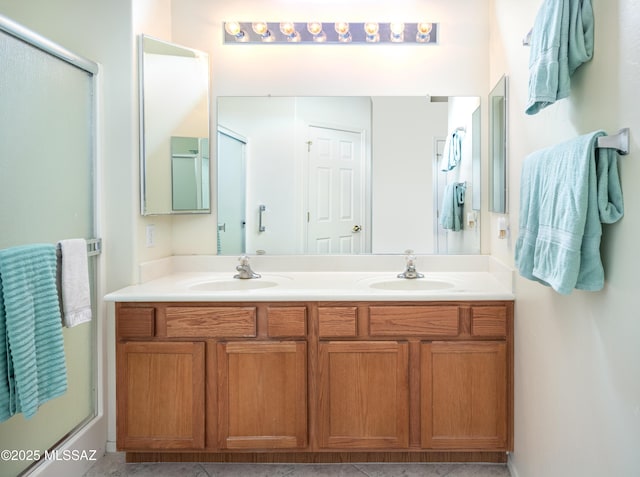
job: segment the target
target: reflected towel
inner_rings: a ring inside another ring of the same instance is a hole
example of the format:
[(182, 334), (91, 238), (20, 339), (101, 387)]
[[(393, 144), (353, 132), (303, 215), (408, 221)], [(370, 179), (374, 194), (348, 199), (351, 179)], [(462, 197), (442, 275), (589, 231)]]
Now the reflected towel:
[(617, 166), (617, 152), (612, 149), (595, 149), (597, 138), (606, 134), (600, 130), (534, 153), (527, 157), (523, 163), (520, 200), (520, 229), (515, 252), (516, 266), (522, 276), (545, 284), (562, 294), (569, 294), (573, 288), (594, 291), (602, 289), (604, 285), (604, 273), (599, 249), (603, 223), (614, 223), (623, 216), (623, 201)]
[(570, 77), (580, 65), (591, 59), (593, 53), (594, 35), (594, 21), (591, 0), (545, 0), (536, 17), (531, 36), (529, 66), (529, 97), (525, 112), (531, 116), (558, 100), (568, 96), (570, 89)]
[(443, 196), (443, 204), (440, 219), (440, 223), (444, 229), (455, 231), (461, 231), (463, 227), (463, 209), (465, 198), (465, 193), (466, 187), (465, 183), (449, 183), (445, 188)]
[(60, 287), (62, 306), (63, 322), (68, 328), (90, 321), (92, 317), (88, 269), (87, 248), (86, 239), (68, 239), (59, 242), (61, 253), (60, 280)]
[(441, 170), (445, 172), (453, 170), (461, 161), (462, 157), (462, 144), (465, 134), (464, 129), (458, 128), (447, 137), (445, 144), (441, 166)]
[(60, 311), (56, 281), (56, 252), (54, 244), (37, 244), (0, 250), (0, 302), (0, 325), (5, 351), (0, 354), (0, 422), (21, 411), (28, 418), (34, 415), (41, 404), (66, 392), (67, 380)]

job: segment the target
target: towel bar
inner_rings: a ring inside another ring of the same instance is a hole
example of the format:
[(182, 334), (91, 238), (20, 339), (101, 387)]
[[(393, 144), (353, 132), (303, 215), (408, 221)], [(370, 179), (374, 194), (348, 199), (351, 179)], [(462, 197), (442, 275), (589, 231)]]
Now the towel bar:
[(606, 136), (601, 136), (597, 138), (597, 148), (612, 148), (617, 150), (618, 154), (623, 155), (627, 155), (629, 151), (629, 128), (623, 128), (615, 134)]

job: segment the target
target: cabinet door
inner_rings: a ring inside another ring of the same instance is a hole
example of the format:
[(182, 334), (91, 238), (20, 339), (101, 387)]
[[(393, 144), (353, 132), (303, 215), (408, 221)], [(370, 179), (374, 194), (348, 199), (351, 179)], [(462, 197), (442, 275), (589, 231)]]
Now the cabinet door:
[(408, 363), (408, 346), (407, 342), (387, 341), (336, 341), (319, 343), (319, 381), (320, 391), (318, 415), (319, 433), (319, 445), (324, 448), (403, 448), (408, 446), (409, 398)]
[(119, 450), (170, 449), (199, 449), (204, 447), (204, 388), (204, 372), (205, 344), (197, 342), (124, 342), (117, 345), (117, 442)]
[(218, 414), (219, 444), (221, 448), (238, 449), (304, 448), (307, 444), (307, 377), (306, 360), (307, 354), (306, 341), (268, 342), (238, 342), (218, 343), (219, 410)]
[(421, 424), (422, 446), (428, 448), (463, 450), (467, 449), (504, 450), (507, 443), (507, 367), (506, 344), (502, 342), (434, 342), (421, 344)]

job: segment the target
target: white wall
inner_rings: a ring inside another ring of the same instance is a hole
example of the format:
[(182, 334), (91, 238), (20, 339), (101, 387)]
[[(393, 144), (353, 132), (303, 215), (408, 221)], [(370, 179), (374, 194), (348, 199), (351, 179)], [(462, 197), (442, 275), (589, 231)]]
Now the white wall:
[(595, 47), (593, 60), (579, 69), (572, 79), (572, 95), (532, 117), (524, 115), (527, 92), (529, 50), (522, 46), (522, 39), (532, 26), (541, 0), (518, 1), (492, 0), (495, 14), (491, 30), (491, 85), (504, 73), (509, 75), (509, 191), (511, 238), (505, 241), (497, 240), (492, 226), (491, 251), (495, 255), (512, 264), (517, 233), (520, 174), (523, 159), (533, 151), (596, 129), (603, 129), (612, 133), (623, 127), (631, 128), (631, 152), (619, 161), (626, 213), (620, 223), (605, 226), (601, 249), (606, 273), (605, 290), (598, 292), (574, 291), (570, 296), (561, 296), (543, 286), (520, 278), (516, 279), (515, 342), (515, 451), (510, 460), (516, 477), (593, 476), (640, 476), (640, 324), (637, 302), (640, 261), (637, 245), (640, 228), (640, 188), (636, 185), (640, 172), (640, 152), (637, 139), (640, 129), (640, 95), (636, 92), (640, 79), (640, 11), (636, 0), (593, 2), (595, 18)]

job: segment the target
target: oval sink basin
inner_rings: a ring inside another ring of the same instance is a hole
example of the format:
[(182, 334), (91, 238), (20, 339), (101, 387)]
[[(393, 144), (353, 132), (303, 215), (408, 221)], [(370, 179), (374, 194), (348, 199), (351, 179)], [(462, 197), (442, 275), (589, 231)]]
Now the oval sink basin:
[(200, 283), (190, 286), (189, 289), (195, 291), (232, 291), (253, 290), (278, 286), (278, 283), (270, 281), (258, 279), (231, 279), (229, 280), (214, 280)]
[(369, 285), (372, 288), (385, 290), (408, 291), (428, 291), (448, 289), (454, 287), (454, 284), (445, 281), (422, 279), (394, 279), (396, 280), (391, 280), (375, 282)]

